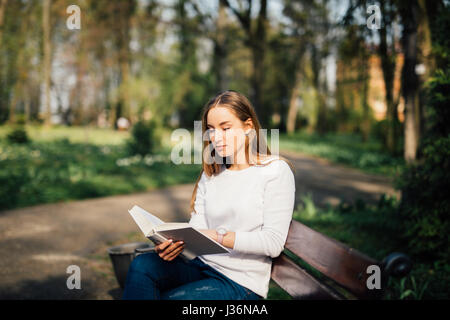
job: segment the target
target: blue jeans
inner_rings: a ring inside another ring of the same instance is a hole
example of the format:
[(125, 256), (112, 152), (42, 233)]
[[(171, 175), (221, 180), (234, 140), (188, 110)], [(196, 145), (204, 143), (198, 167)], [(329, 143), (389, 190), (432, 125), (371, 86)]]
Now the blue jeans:
[(131, 263), (127, 276), (123, 297), (124, 300), (160, 300), (258, 300), (263, 298), (259, 295), (235, 282), (202, 261), (198, 257), (189, 261), (184, 261), (180, 256), (171, 261), (164, 261), (156, 252), (151, 252), (138, 255)]

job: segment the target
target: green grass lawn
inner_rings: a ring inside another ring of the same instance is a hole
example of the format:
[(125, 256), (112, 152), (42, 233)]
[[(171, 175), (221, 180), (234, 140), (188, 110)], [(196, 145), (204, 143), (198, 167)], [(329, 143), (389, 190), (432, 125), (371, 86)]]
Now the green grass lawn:
[(170, 150), (167, 146), (167, 141), (152, 154), (144, 157), (140, 156), (129, 156), (126, 151), (125, 142), (130, 136), (125, 132), (116, 132), (111, 130), (57, 127), (50, 129), (35, 127), (26, 128), (32, 140), (29, 144), (16, 144), (8, 143), (5, 138), (10, 128), (0, 127), (0, 209), (17, 208), (36, 204), (123, 194), (154, 189), (166, 186), (194, 182), (201, 169), (201, 165), (174, 165), (170, 159)]
[[(66, 138), (73, 143), (83, 143), (97, 145), (120, 145), (127, 139), (130, 137), (130, 133), (126, 131), (119, 131), (108, 129), (104, 129), (93, 127), (77, 127), (57, 126), (48, 127), (37, 125), (27, 125), (26, 128), (28, 134), (32, 139), (33, 141), (40, 142), (50, 142)], [(0, 140), (5, 139), (7, 135), (13, 128), (11, 125), (0, 125)]]
[(380, 142), (374, 139), (370, 139), (364, 143), (360, 135), (352, 134), (328, 134), (321, 136), (300, 131), (290, 135), (284, 134), (280, 134), (280, 150), (288, 150), (295, 151), (324, 158), (336, 163), (347, 165), (361, 170), (368, 173), (386, 175), (394, 175), (398, 173), (400, 168), (404, 165), (404, 161), (402, 157), (394, 157), (387, 153)]

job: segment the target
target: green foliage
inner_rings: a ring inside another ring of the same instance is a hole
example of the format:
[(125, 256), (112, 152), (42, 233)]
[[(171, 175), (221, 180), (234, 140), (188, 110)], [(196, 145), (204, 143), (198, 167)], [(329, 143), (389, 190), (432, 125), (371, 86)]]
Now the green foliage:
[[(380, 142), (383, 146), (387, 146), (388, 132), (389, 125), (389, 120), (384, 119), (379, 121), (373, 120), (370, 128), (370, 134), (375, 140)], [(403, 122), (399, 122), (396, 126), (395, 130), (398, 134), (397, 141), (395, 148), (393, 151), (392, 155), (395, 159), (403, 156), (403, 151), (404, 139), (402, 134), (400, 134), (404, 132), (404, 126)]]
[(450, 189), (450, 134), (449, 136), (426, 141), (423, 151), (423, 157), (418, 164), (411, 165), (406, 168), (397, 182), (397, 186), (402, 189), (402, 203), (400, 207), (403, 223), (403, 237), (408, 241), (410, 251), (415, 254), (425, 256), (430, 259), (443, 258), (450, 258), (448, 245), (450, 238), (450, 223), (448, 216), (450, 209), (450, 199), (447, 194)]
[(12, 204), (17, 203), (19, 196), (23, 190), (23, 188), (30, 179), (28, 171), (23, 165), (11, 163), (4, 161), (0, 160), (0, 164), (5, 165), (9, 165), (4, 167), (8, 170), (0, 170), (0, 209), (8, 208), (12, 206)]
[[(400, 202), (394, 197), (382, 196), (376, 206), (368, 205), (363, 201), (358, 200), (351, 204), (343, 202), (336, 206), (329, 206), (325, 208), (317, 208), (312, 201), (312, 195), (307, 194), (302, 198), (302, 202), (294, 213), (294, 218), (308, 226), (376, 259), (381, 260), (391, 252), (403, 252), (411, 256), (410, 249), (400, 234), (404, 227), (402, 222), (403, 218), (399, 213)], [(440, 259), (433, 261), (413, 257), (413, 269), (409, 275), (401, 279), (391, 277), (388, 282), (385, 298), (390, 300), (405, 299), (448, 299), (450, 292), (448, 284), (450, 280), (450, 266), (447, 260)]]
[(154, 121), (146, 121), (142, 120), (134, 124), (132, 128), (132, 134), (131, 138), (127, 143), (127, 148), (129, 155), (133, 155), (138, 154), (144, 156), (148, 154), (152, 154), (154, 148), (156, 144), (155, 130), (156, 124)]
[(384, 145), (386, 145), (388, 128), (388, 122), (387, 118), (379, 121), (375, 121), (371, 127), (371, 134), (377, 139)]
[(410, 281), (411, 281), (412, 287), (411, 289), (406, 289), (405, 282), (408, 278), (404, 277), (406, 278), (401, 279), (399, 286), (399, 290), (401, 293), (399, 297), (400, 300), (404, 299), (410, 296), (414, 298), (414, 300), (421, 300), (426, 289), (429, 283), (430, 282), (427, 282), (423, 283), (420, 287), (416, 284), (416, 283), (415, 277), (413, 276), (409, 277)]
[(429, 108), (427, 108), (428, 114), (428, 129), (427, 136), (448, 136), (450, 133), (450, 107), (449, 109), (450, 101), (450, 95), (448, 94), (450, 91), (450, 65), (446, 70), (438, 69), (433, 77), (432, 76), (426, 85), (426, 90)]
[(19, 126), (15, 128), (7, 135), (7, 140), (11, 143), (24, 144), (30, 142), (30, 140), (27, 133), (25, 128), (23, 126)]
[(437, 66), (447, 67), (450, 62), (450, 40), (448, 36), (448, 30), (450, 30), (450, 7), (447, 1), (447, 4), (441, 3), (443, 4), (437, 3), (436, 14), (429, 22), (431, 26), (432, 50)]
[[(407, 166), (397, 181), (397, 186), (402, 189), (403, 198), (400, 210), (404, 222), (403, 237), (408, 241), (410, 250), (415, 254), (431, 260), (436, 259), (450, 259), (450, 251), (448, 246), (450, 238), (450, 223), (448, 216), (450, 209), (450, 199), (447, 194), (450, 189), (450, 128), (449, 124), (450, 120), (450, 98), (448, 94), (450, 90), (450, 68), (447, 61), (441, 60), (441, 65), (427, 83), (425, 92), (427, 103), (425, 110), (427, 110), (427, 129), (421, 142), (418, 155), (419, 159), (417, 163)], [(438, 38), (440, 51), (444, 48), (450, 53), (448, 38)]]
[(386, 298), (389, 299), (415, 300), (434, 299), (448, 299), (450, 295), (450, 289), (448, 285), (450, 278), (450, 266), (448, 261), (438, 260), (432, 263), (425, 263), (422, 261), (416, 260), (410, 274), (400, 280), (394, 278), (390, 278), (387, 287)]
[(369, 255), (380, 260), (401, 245), (399, 237), (397, 235), (400, 229), (399, 216), (397, 212), (398, 200), (394, 197), (390, 197), (383, 195), (379, 200), (376, 206), (368, 205), (363, 201), (358, 199), (353, 203), (342, 202), (336, 206), (329, 205), (327, 208), (319, 208), (315, 206), (312, 198), (312, 194), (308, 193), (301, 197), (302, 202), (294, 213), (294, 218), (309, 226), (314, 229), (324, 233)]

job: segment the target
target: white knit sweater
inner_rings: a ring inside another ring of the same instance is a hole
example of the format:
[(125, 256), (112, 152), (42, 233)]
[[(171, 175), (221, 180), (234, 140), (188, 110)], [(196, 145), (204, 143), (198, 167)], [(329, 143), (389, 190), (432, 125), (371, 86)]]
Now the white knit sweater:
[(223, 254), (205, 255), (198, 257), (204, 262), (236, 282), (263, 297), (267, 298), (271, 269), (272, 258), (277, 257), (283, 250), (293, 212), (295, 200), (295, 180), (294, 175), (288, 164), (283, 160), (272, 157), (264, 162), (271, 162), (266, 165), (256, 165), (239, 171), (227, 170), (223, 164), (221, 173), (216, 176), (209, 177), (203, 172), (198, 186), (195, 204), (196, 213), (192, 212), (189, 224), (198, 229), (216, 229), (220, 226), (235, 232), (235, 241), (234, 248), (230, 249), (230, 253)]

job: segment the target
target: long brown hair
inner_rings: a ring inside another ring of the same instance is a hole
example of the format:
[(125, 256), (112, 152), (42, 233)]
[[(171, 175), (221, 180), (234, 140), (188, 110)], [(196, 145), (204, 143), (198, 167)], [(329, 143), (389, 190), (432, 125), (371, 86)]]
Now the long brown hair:
[[(271, 154), (266, 142), (264, 136), (260, 136), (260, 131), (261, 127), (254, 108), (249, 100), (245, 96), (238, 92), (233, 90), (227, 90), (219, 93), (208, 101), (204, 107), (202, 113), (202, 137), (204, 137), (207, 126), (207, 117), (210, 110), (215, 107), (224, 107), (229, 108), (232, 113), (244, 123), (250, 117), (254, 126), (250, 136), (246, 136), (245, 143), (245, 152), (246, 160), (250, 163), (255, 163), (258, 165), (267, 165), (274, 160), (264, 163), (261, 162)], [(204, 171), (207, 176), (217, 175), (221, 172), (221, 164), (226, 162), (224, 157), (222, 163), (213, 162), (212, 164), (205, 163), (203, 155), (202, 157), (202, 169), (197, 179), (190, 202), (190, 211), (197, 213), (194, 208), (198, 185)], [(282, 156), (276, 157), (287, 162), (295, 175), (295, 169), (291, 162)], [(202, 155), (205, 154), (205, 149), (209, 147), (210, 141), (203, 141)], [(213, 148), (212, 153), (212, 158), (215, 159), (215, 151)], [(251, 150), (249, 154), (249, 145), (251, 143)]]

